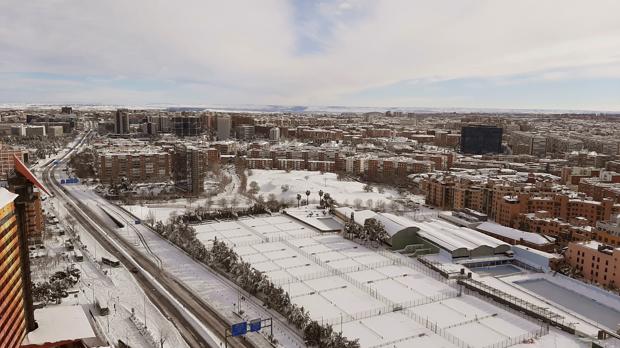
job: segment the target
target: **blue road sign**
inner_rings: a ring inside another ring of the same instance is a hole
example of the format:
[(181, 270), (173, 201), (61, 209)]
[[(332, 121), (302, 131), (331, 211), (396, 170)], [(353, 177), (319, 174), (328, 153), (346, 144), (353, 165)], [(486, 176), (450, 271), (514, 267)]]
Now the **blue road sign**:
[(246, 334), (247, 332), (247, 322), (240, 322), (242, 323), (237, 323), (232, 325), (231, 328), (231, 335), (234, 336), (241, 336)]
[(261, 330), (261, 319), (253, 319), (255, 320), (251, 320), (249, 324), (250, 326), (250, 331), (253, 332), (257, 332)]

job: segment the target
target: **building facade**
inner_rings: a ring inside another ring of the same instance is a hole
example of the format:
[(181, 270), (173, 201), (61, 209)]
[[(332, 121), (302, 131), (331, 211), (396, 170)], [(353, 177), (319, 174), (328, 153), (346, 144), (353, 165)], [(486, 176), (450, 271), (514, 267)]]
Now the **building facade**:
[(174, 134), (179, 137), (193, 136), (197, 136), (201, 134), (202, 128), (201, 123), (201, 119), (199, 116), (183, 115), (179, 115), (181, 116), (176, 116), (172, 119)]
[(173, 176), (176, 187), (183, 192), (192, 195), (198, 195), (204, 192), (204, 183), (207, 154), (203, 151), (195, 147), (182, 145), (177, 145), (174, 150), (173, 161)]
[(461, 132), (461, 152), (467, 154), (478, 154), (501, 153), (502, 151), (501, 147), (503, 130), (499, 127), (487, 126), (479, 125), (481, 126), (463, 126)]
[(19, 223), (14, 204), (17, 195), (3, 188), (0, 188), (0, 302), (0, 347), (14, 348), (19, 347), (26, 334), (26, 316), (24, 303), (25, 299), (22, 263), (23, 252), (18, 227)]
[(160, 182), (169, 180), (171, 176), (171, 154), (162, 151), (158, 152), (146, 151), (144, 152), (107, 152), (98, 154), (96, 164), (97, 174), (101, 183), (110, 184), (116, 184), (121, 182), (124, 178), (134, 183), (149, 182)]
[(228, 115), (219, 115), (217, 118), (217, 139), (221, 141), (222, 140), (227, 140), (231, 137), (230, 136), (232, 125), (232, 121), (230, 116)]
[(575, 269), (579, 271), (586, 280), (602, 285), (609, 286), (618, 286), (620, 283), (620, 248), (606, 245), (597, 241), (589, 241), (587, 242), (573, 242), (569, 244), (566, 254), (566, 261)]
[(118, 109), (115, 113), (114, 117), (115, 133), (116, 134), (129, 134), (130, 132), (129, 119), (129, 111), (126, 109)]

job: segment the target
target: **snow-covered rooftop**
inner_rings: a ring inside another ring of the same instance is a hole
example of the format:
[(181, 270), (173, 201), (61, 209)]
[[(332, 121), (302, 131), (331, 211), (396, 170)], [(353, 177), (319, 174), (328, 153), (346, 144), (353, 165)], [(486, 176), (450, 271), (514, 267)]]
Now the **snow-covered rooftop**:
[(496, 223), (490, 222), (484, 222), (476, 227), (478, 230), (512, 239), (518, 241), (522, 239), (525, 241), (533, 244), (542, 245), (548, 244), (553, 242), (554, 238), (550, 237), (546, 237), (536, 233), (527, 232), (512, 228), (500, 225)]
[(18, 195), (14, 193), (9, 191), (5, 188), (0, 188), (0, 207), (3, 207), (12, 202), (13, 202)]
[(82, 306), (54, 306), (35, 310), (34, 315), (39, 327), (35, 330), (27, 334), (22, 345), (42, 345), (50, 343), (71, 342), (79, 340), (89, 340), (96, 339), (96, 335), (92, 328)]

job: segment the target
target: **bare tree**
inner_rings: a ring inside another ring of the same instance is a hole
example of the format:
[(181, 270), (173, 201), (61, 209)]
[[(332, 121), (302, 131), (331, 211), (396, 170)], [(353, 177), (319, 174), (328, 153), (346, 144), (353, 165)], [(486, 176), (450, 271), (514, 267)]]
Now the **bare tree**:
[(384, 200), (383, 200), (380, 199), (375, 202), (375, 207), (377, 210), (382, 212), (385, 211), (386, 204)]
[(146, 216), (145, 221), (146, 224), (149, 225), (153, 226), (155, 223), (155, 215), (154, 213), (150, 208), (149, 211)]
[(169, 333), (167, 328), (162, 328), (160, 327), (158, 331), (158, 335), (159, 337), (158, 342), (160, 346), (160, 348), (163, 348), (166, 341), (168, 341), (169, 337)]
[(356, 209), (361, 209), (363, 203), (362, 199), (358, 198), (356, 198), (355, 200), (354, 198), (353, 204)]
[(366, 202), (366, 205), (367, 209), (372, 209), (373, 207), (373, 201), (372, 199), (368, 199)]

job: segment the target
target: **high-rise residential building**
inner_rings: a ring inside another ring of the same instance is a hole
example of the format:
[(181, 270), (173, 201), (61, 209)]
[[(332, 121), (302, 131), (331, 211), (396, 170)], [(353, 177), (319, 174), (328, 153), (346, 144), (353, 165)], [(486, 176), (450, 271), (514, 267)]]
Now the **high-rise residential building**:
[(126, 109), (118, 109), (115, 114), (114, 122), (115, 126), (115, 133), (118, 134), (130, 134), (129, 117), (128, 110)]
[(143, 133), (147, 135), (155, 135), (158, 133), (156, 124), (152, 122), (146, 122), (141, 125), (142, 130), (142, 134)]
[(201, 119), (199, 116), (187, 115), (181, 115), (179, 116), (175, 116), (172, 120), (173, 126), (173, 130), (176, 135), (180, 137), (191, 136), (196, 136), (200, 135), (202, 129), (201, 124)]
[(16, 215), (14, 201), (17, 196), (4, 188), (0, 188), (0, 219), (2, 223), (0, 227), (0, 240), (2, 241), (0, 253), (0, 347), (18, 347), (26, 334), (26, 322), (25, 317), (23, 271), (21, 265), (22, 249), (18, 227), (18, 220)]
[(278, 127), (274, 127), (269, 130), (269, 138), (271, 142), (279, 142), (280, 138), (280, 130)]
[(27, 226), (31, 217), (28, 213), (28, 206), (37, 198), (33, 188), (35, 186), (47, 193), (45, 189), (34, 176), (18, 158), (14, 156), (15, 170), (11, 172), (8, 181), (9, 185), (14, 193), (0, 187), (0, 347), (7, 348), (14, 348), (19, 347), (27, 332), (34, 330), (38, 327), (34, 317), (30, 273), (30, 265), (27, 241)]
[(206, 154), (196, 147), (183, 145), (177, 145), (174, 150), (173, 161), (173, 177), (177, 188), (182, 191), (192, 195), (197, 195), (204, 192), (204, 176), (206, 164)]
[(461, 152), (465, 154), (496, 154), (502, 152), (502, 135), (503, 131), (502, 128), (498, 127), (482, 125), (477, 125), (473, 126), (463, 126), (461, 132)]
[(236, 127), (236, 134), (238, 139), (249, 140), (254, 138), (255, 132), (255, 127), (252, 125), (240, 125)]
[(217, 118), (217, 139), (220, 140), (226, 140), (230, 138), (230, 136), (232, 125), (232, 121), (230, 116), (228, 115), (219, 115)]

